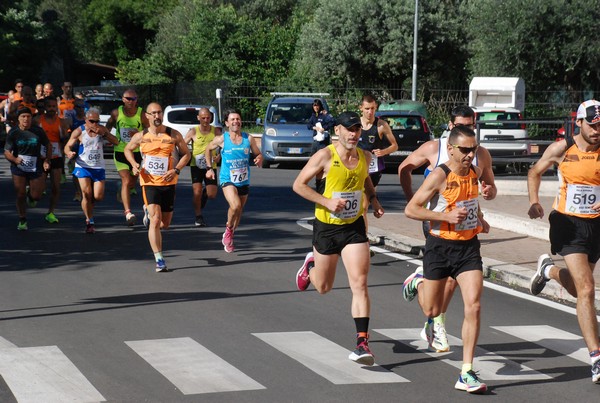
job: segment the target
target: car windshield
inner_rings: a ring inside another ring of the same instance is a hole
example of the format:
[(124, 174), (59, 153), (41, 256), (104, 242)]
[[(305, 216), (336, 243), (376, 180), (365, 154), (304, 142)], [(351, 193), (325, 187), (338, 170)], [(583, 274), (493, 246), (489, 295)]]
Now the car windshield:
[(194, 108), (188, 108), (182, 109), (169, 111), (166, 120), (171, 123), (174, 124), (194, 125), (198, 124), (198, 110)]
[(390, 125), (391, 130), (409, 130), (422, 131), (423, 129), (421, 119), (413, 116), (387, 116), (382, 118)]
[(519, 129), (520, 127), (519, 123), (508, 123), (507, 121), (521, 120), (520, 119), (519, 113), (514, 112), (496, 111), (490, 112), (481, 112), (477, 113), (477, 120), (481, 129)]
[(86, 99), (91, 108), (95, 108), (99, 110), (101, 115), (108, 115), (112, 113), (112, 111), (122, 105), (122, 102), (119, 100), (108, 100)]
[(267, 120), (268, 123), (283, 124), (306, 124), (308, 121), (313, 111), (312, 103), (272, 103), (268, 113)]

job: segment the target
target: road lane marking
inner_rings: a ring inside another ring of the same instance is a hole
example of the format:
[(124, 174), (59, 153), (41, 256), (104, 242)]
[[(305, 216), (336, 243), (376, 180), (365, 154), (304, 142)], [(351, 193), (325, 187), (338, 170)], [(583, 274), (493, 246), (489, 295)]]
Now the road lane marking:
[[(534, 370), (528, 367), (486, 350), (476, 346), (474, 368), (480, 375), (482, 380), (541, 380), (552, 379), (547, 375)], [(444, 362), (460, 370), (462, 366), (462, 340), (449, 334), (448, 339), (452, 351), (444, 353), (437, 353), (428, 351), (426, 342), (419, 337), (422, 328), (399, 328), (397, 329), (373, 329), (373, 331), (412, 347)]]
[(350, 351), (311, 331), (293, 332), (253, 333), (253, 335), (275, 348), (336, 385), (348, 384), (391, 383), (409, 382), (407, 379), (377, 365), (370, 367), (360, 365), (348, 359)]
[(555, 351), (579, 361), (589, 364), (590, 362), (589, 354), (582, 337), (578, 335), (547, 325), (533, 325), (529, 326), (492, 326), (490, 327), (520, 339), (534, 343), (550, 350)]
[(257, 382), (189, 337), (178, 338), (134, 341), (126, 341), (125, 343), (179, 389), (184, 395), (195, 394), (265, 389), (263, 385)]
[(98, 402), (105, 401), (105, 399), (62, 352), (57, 346), (46, 346), (42, 347), (12, 348), (0, 348), (0, 373), (16, 399), (19, 403), (32, 402), (58, 403), (67, 402)]

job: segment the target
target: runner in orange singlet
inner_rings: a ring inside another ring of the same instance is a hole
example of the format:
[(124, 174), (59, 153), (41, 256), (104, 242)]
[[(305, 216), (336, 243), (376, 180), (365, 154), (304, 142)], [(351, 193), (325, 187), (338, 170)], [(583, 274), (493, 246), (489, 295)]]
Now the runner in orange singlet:
[(64, 166), (63, 146), (61, 145), (69, 138), (67, 122), (57, 116), (58, 105), (56, 99), (48, 97), (44, 99), (44, 113), (38, 116), (34, 123), (40, 126), (45, 131), (50, 143), (50, 147), (46, 151), (50, 157), (50, 166), (49, 175), (51, 182), (51, 193), (48, 212), (45, 217), (46, 221), (52, 224), (60, 222), (54, 212), (60, 196), (60, 191), (61, 177)]
[[(145, 112), (150, 123), (149, 128), (135, 134), (125, 148), (124, 153), (132, 168), (133, 175), (140, 177), (144, 200), (144, 223), (148, 229), (148, 237), (156, 262), (156, 272), (163, 272), (168, 270), (163, 255), (161, 227), (167, 229), (170, 225), (173, 214), (175, 195), (175, 188), (180, 172), (189, 162), (191, 155), (182, 135), (178, 131), (163, 125), (163, 109), (158, 103), (150, 103), (147, 107)], [(141, 164), (136, 161), (134, 151), (139, 147), (144, 159)], [(176, 146), (179, 150), (180, 158), (177, 163), (172, 156)]]
[(548, 254), (541, 255), (538, 260), (538, 268), (530, 283), (530, 290), (533, 295), (539, 294), (550, 279), (554, 279), (573, 296), (577, 299), (577, 315), (582, 334), (589, 351), (592, 367), (592, 381), (600, 385), (600, 349), (598, 323), (595, 307), (595, 283), (593, 272), (597, 262), (600, 258), (600, 102), (592, 99), (582, 103), (577, 110), (576, 123), (580, 130), (579, 134), (551, 144), (546, 150), (541, 158), (528, 172), (528, 183), (530, 206), (528, 213), (531, 219), (543, 217), (544, 211), (539, 202), (538, 193), (542, 176), (546, 170), (556, 164), (559, 172), (559, 192), (553, 205), (553, 211), (549, 214), (551, 253), (562, 255), (568, 268), (558, 268)]
[(441, 313), (444, 301), (444, 291), (449, 277), (454, 278), (460, 287), (464, 305), (464, 317), (462, 330), (463, 346), (463, 366), (454, 388), (472, 393), (484, 393), (488, 387), (479, 380), (473, 368), (473, 360), (480, 327), (480, 302), (483, 286), (482, 261), (477, 233), (489, 231), (489, 226), (483, 219), (478, 200), (478, 182), (482, 169), (472, 164), (478, 148), (476, 136), (472, 129), (458, 125), (451, 130), (447, 147), (449, 160), (435, 168), (428, 176), (408, 204), (405, 210), (406, 217), (423, 221), (427, 220), (431, 222), (431, 228), (426, 241), (423, 262), (423, 268), (419, 268), (404, 281), (403, 292), (404, 298), (409, 302), (417, 296), (419, 304), (429, 323), (427, 338), (433, 339), (435, 330), (433, 319)]

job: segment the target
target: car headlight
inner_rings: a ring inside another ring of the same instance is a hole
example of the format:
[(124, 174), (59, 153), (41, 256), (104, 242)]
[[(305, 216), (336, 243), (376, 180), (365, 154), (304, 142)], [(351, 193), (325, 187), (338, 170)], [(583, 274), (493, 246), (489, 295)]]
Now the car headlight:
[(265, 135), (270, 136), (276, 136), (277, 134), (276, 129), (272, 128), (267, 128), (266, 132), (265, 130)]

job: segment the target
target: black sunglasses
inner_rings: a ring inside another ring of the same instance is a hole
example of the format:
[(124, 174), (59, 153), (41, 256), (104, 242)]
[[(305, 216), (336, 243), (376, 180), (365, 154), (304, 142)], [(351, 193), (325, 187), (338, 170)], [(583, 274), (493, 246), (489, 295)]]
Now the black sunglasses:
[(459, 146), (454, 144), (450, 144), (453, 148), (458, 149), (461, 153), (466, 155), (472, 152), (474, 153), (477, 151), (478, 147), (478, 145), (473, 147), (467, 147)]
[(89, 122), (93, 124), (97, 124), (101, 121), (92, 119), (87, 119), (88, 121)]
[(137, 99), (137, 97), (124, 97), (126, 100), (131, 101), (136, 101)]

